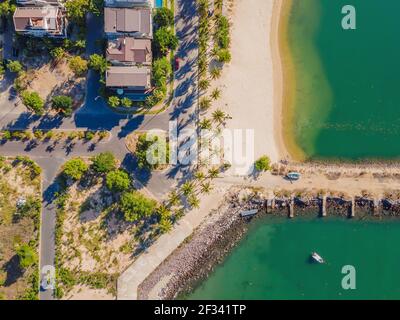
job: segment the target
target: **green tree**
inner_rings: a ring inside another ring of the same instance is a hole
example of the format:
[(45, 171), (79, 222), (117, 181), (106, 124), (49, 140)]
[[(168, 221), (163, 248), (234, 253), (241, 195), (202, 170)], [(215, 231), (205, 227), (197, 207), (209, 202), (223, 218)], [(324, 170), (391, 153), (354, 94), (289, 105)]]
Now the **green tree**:
[(93, 158), (93, 161), (92, 166), (95, 172), (102, 173), (107, 173), (116, 169), (116, 160), (114, 155), (110, 152), (104, 152), (97, 155)]
[(16, 252), (18, 257), (19, 257), (19, 263), (20, 267), (24, 270), (38, 262), (38, 258), (34, 248), (31, 247), (27, 244), (22, 244), (16, 248)]
[(212, 189), (211, 184), (210, 182), (205, 182), (201, 184), (201, 192), (205, 194), (209, 194), (210, 193)]
[(33, 110), (36, 114), (40, 115), (43, 114), (44, 110), (44, 102), (37, 92), (23, 91), (21, 94), (23, 104), (27, 107)]
[(11, 16), (14, 12), (16, 8), (15, 4), (9, 0), (5, 0), (0, 3), (0, 17), (4, 17)]
[(139, 220), (150, 216), (154, 211), (155, 207), (157, 203), (153, 200), (148, 198), (136, 191), (126, 192), (121, 196), (120, 205), (121, 210), (124, 214), (126, 220), (132, 222), (138, 221)]
[(179, 204), (180, 202), (180, 197), (176, 190), (173, 190), (169, 193), (168, 197), (168, 201), (170, 206), (175, 206)]
[(92, 54), (89, 58), (89, 67), (102, 74), (106, 72), (107, 66), (107, 61), (103, 56), (96, 54)]
[(158, 52), (163, 55), (164, 55), (170, 50), (174, 50), (177, 48), (178, 44), (178, 39), (174, 33), (173, 30), (167, 27), (161, 27), (155, 32), (153, 41), (155, 48), (156, 52)]
[(205, 79), (203, 79), (199, 81), (199, 89), (203, 91), (208, 89), (210, 85), (210, 84), (209, 80)]
[(116, 192), (121, 192), (129, 189), (130, 185), (131, 185), (131, 181), (128, 174), (123, 170), (120, 169), (109, 172), (106, 177), (106, 185), (109, 190)]
[(210, 119), (205, 118), (203, 119), (199, 122), (199, 127), (204, 130), (210, 130), (212, 127), (212, 123)]
[(19, 73), (23, 71), (23, 67), (22, 65), (19, 61), (15, 60), (9, 60), (6, 65), (8, 70), (11, 72), (15, 73)]
[(72, 109), (73, 99), (70, 97), (62, 95), (60, 95), (52, 98), (52, 108), (58, 110), (58, 111), (63, 113), (66, 115), (71, 115), (72, 113)]
[(211, 100), (207, 97), (202, 97), (199, 102), (199, 106), (202, 111), (204, 111), (210, 108), (211, 106)]
[(68, 19), (82, 25), (83, 24), (84, 24), (86, 14), (89, 10), (90, 4), (89, 0), (68, 0), (70, 1), (66, 1), (65, 6), (67, 13), (67, 15)]
[(139, 169), (145, 169), (150, 170), (158, 168), (160, 165), (168, 163), (169, 159), (169, 144), (166, 142), (164, 137), (152, 136), (147, 136), (147, 134), (141, 134), (138, 139), (135, 154), (138, 164)]
[(157, 88), (161, 88), (166, 94), (166, 85), (168, 77), (172, 74), (172, 69), (170, 61), (165, 57), (162, 58), (158, 59), (156, 59), (153, 63), (152, 77), (154, 83)]
[(211, 98), (214, 100), (216, 100), (220, 98), (221, 94), (221, 90), (217, 88), (216, 88), (212, 91), (211, 96)]
[(225, 122), (229, 117), (225, 112), (220, 109), (216, 109), (212, 114), (212, 117), (213, 121), (220, 125), (224, 124)]
[(194, 185), (192, 181), (187, 181), (182, 185), (181, 189), (183, 193), (186, 197), (190, 196), (194, 191)]
[(211, 78), (213, 80), (220, 78), (221, 74), (221, 69), (217, 67), (213, 67), (210, 72)]
[(119, 97), (117, 96), (112, 96), (108, 98), (108, 103), (111, 107), (115, 108), (119, 106), (121, 102)]
[(261, 172), (262, 171), (266, 171), (270, 170), (270, 160), (268, 156), (265, 155), (256, 160), (254, 166), (256, 170)]
[(88, 165), (80, 158), (76, 158), (68, 161), (64, 164), (63, 170), (63, 174), (66, 178), (70, 178), (74, 180), (79, 180), (82, 178), (83, 174), (87, 172), (88, 168)]
[(174, 25), (174, 15), (171, 9), (165, 7), (161, 7), (156, 10), (153, 20), (155, 24), (156, 24), (158, 28), (163, 27), (169, 27)]
[(196, 195), (192, 194), (190, 196), (189, 194), (187, 201), (188, 199), (188, 205), (189, 203), (190, 207), (195, 208), (199, 208), (200, 204), (200, 201)]
[(73, 56), (69, 61), (69, 66), (76, 76), (80, 76), (84, 75), (87, 71), (88, 67), (88, 63), (87, 60), (84, 59), (79, 56)]

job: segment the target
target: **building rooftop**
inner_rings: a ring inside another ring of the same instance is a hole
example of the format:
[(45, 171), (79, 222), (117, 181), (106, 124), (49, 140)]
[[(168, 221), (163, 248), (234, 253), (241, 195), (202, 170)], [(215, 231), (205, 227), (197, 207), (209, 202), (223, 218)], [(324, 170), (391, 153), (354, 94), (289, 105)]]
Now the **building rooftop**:
[(57, 20), (61, 18), (61, 12), (58, 7), (50, 6), (45, 7), (17, 7), (13, 17), (15, 29), (17, 31), (33, 30), (33, 29), (53, 31), (60, 31), (60, 21)]
[(140, 90), (145, 90), (149, 89), (151, 85), (150, 81), (151, 77), (151, 71), (149, 67), (123, 66), (112, 66), (107, 69), (106, 75), (106, 87), (127, 87), (134, 88)]
[(106, 7), (104, 11), (105, 27), (105, 33), (114, 33), (118, 32), (127, 33), (137, 33), (135, 32), (151, 35), (151, 10), (148, 8), (112, 8)]
[(113, 40), (109, 40), (106, 55), (109, 61), (113, 60), (122, 62), (145, 63), (151, 63), (151, 41), (148, 39), (135, 39), (132, 37), (123, 37)]

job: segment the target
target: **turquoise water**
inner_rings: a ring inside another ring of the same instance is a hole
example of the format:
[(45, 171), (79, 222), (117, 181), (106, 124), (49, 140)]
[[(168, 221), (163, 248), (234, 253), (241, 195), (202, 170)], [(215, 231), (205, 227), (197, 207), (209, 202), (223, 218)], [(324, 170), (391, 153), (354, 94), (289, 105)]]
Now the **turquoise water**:
[[(298, 1), (294, 0), (288, 26), (288, 39), (294, 62), (296, 73), (295, 77), (297, 86), (295, 92), (293, 134), (297, 143), (308, 158), (342, 158), (349, 159), (382, 158), (396, 158), (400, 156), (400, 43), (399, 39), (400, 25), (400, 1), (394, 0), (306, 0)], [(341, 21), (344, 16), (341, 12), (343, 5), (352, 4), (356, 10), (357, 30), (342, 30)]]
[(163, 3), (163, 0), (156, 0), (155, 5), (157, 7), (162, 7)]
[[(400, 299), (400, 246), (400, 222), (368, 222), (329, 218), (325, 219), (312, 219), (296, 218), (292, 220), (267, 217), (253, 223), (247, 235), (227, 258), (223, 264), (217, 267), (207, 280), (194, 290), (188, 299)], [(356, 271), (356, 290), (344, 290), (341, 285), (343, 276), (341, 272), (344, 265), (353, 265)], [(309, 257), (311, 251), (318, 251), (328, 263), (324, 265), (311, 263)]]

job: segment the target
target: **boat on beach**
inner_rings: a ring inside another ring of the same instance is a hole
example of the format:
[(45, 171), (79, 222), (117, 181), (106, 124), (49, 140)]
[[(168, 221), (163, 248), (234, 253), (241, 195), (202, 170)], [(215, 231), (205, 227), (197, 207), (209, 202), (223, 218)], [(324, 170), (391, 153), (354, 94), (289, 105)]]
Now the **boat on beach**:
[(311, 255), (311, 257), (313, 260), (314, 261), (321, 264), (325, 263), (324, 259), (317, 253), (316, 252), (312, 252)]
[(294, 180), (299, 180), (301, 176), (301, 174), (297, 172), (289, 172), (286, 176), (289, 180), (296, 181)]

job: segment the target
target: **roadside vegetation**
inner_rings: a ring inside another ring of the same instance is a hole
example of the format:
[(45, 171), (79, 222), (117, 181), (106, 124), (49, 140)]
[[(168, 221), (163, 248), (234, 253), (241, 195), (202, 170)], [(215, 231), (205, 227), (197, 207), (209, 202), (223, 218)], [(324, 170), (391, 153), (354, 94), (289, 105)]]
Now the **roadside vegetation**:
[(34, 162), (26, 157), (20, 157), (10, 158), (0, 157), (0, 275), (0, 299), (12, 300), (19, 299), (35, 300), (38, 299), (39, 277), (38, 254), (38, 248), (40, 225), (41, 197), (41, 185), (40, 180), (41, 168)]
[(155, 237), (162, 232), (163, 228), (157, 212), (158, 203), (148, 195), (134, 188), (134, 180), (122, 166), (112, 153), (106, 151), (91, 158), (75, 158), (68, 161), (63, 165), (58, 180), (61, 190), (57, 195), (56, 255), (57, 277), (57, 298), (66, 297), (74, 290), (78, 288), (100, 289), (113, 296), (116, 294), (116, 278), (133, 260), (137, 254), (150, 245)]

